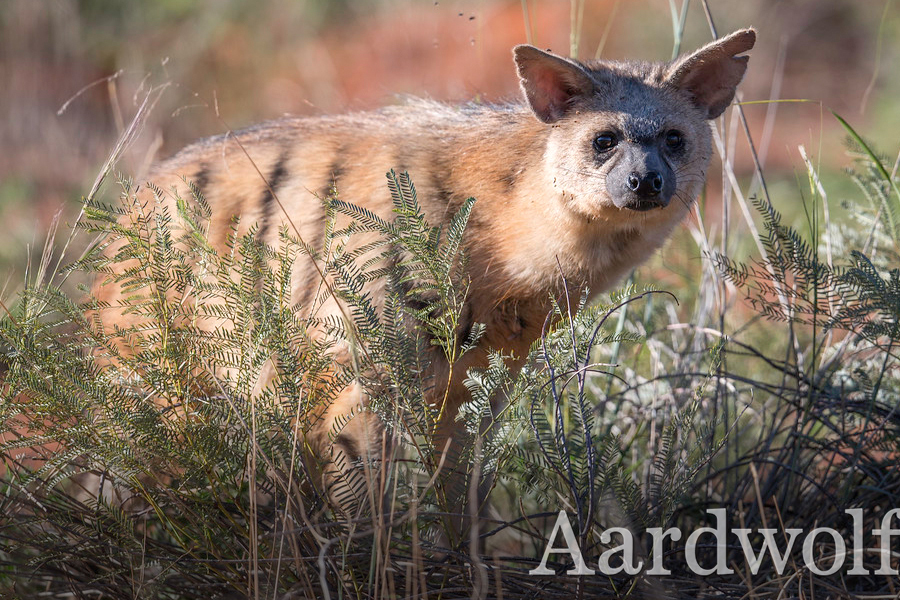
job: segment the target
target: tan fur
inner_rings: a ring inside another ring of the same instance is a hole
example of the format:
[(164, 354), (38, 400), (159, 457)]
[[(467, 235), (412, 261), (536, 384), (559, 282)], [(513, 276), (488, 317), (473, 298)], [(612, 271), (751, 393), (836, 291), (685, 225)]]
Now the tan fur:
[[(672, 64), (624, 63), (576, 63), (521, 45), (515, 55), (527, 105), (455, 107), (421, 100), (375, 112), (316, 118), (287, 118), (193, 144), (156, 168), (149, 178), (158, 188), (189, 196), (183, 177), (197, 185), (213, 207), (210, 240), (221, 249), (233, 215), (240, 215), (244, 226), (257, 222), (262, 240), (275, 245), (279, 228), (288, 216), (305, 241), (315, 246), (322, 240), (324, 213), (321, 200), (334, 184), (342, 200), (361, 205), (385, 217), (391, 216), (391, 202), (384, 175), (387, 170), (408, 171), (417, 187), (420, 203), (432, 224), (445, 223), (469, 195), (477, 199), (465, 239), (471, 283), (464, 319), (488, 326), (479, 347), (454, 367), (443, 435), (452, 436), (455, 411), (468, 397), (462, 383), (467, 368), (483, 366), (490, 349), (524, 357), (539, 335), (549, 309), (548, 295), (561, 293), (562, 274), (574, 296), (587, 286), (594, 293), (607, 289), (656, 250), (687, 213), (703, 184), (711, 150), (708, 118), (716, 116), (729, 104), (746, 65), (746, 58), (734, 56), (751, 48), (756, 36), (746, 29)], [(661, 135), (674, 128), (683, 133), (687, 145), (677, 162), (675, 192), (667, 207), (640, 212), (616, 206), (608, 189), (609, 161), (601, 164), (591, 144), (599, 131), (620, 131), (623, 147), (634, 131), (651, 130)], [(364, 413), (345, 426), (341, 451), (351, 455), (380, 455), (381, 425)], [(328, 410), (327, 418), (312, 433), (316, 453), (328, 452), (331, 422), (366, 403), (358, 386), (352, 386)], [(320, 281), (311, 261), (301, 258), (295, 265), (294, 301), (308, 304)], [(437, 352), (431, 359), (435, 381), (446, 381), (448, 366)], [(97, 295), (115, 305), (119, 292), (107, 286), (96, 288)], [(318, 315), (340, 312), (332, 300)], [(383, 283), (373, 283), (370, 293), (380, 299)], [(272, 199), (269, 186), (274, 190), (285, 212)], [(439, 385), (433, 401), (445, 396)]]

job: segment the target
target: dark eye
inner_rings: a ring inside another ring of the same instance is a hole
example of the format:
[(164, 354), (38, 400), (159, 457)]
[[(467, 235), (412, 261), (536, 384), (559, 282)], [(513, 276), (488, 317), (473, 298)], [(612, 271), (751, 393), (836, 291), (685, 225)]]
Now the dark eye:
[(666, 143), (667, 147), (671, 150), (676, 150), (681, 148), (684, 144), (684, 140), (681, 132), (674, 130), (669, 130), (666, 134)]
[(596, 136), (593, 142), (593, 147), (596, 152), (605, 152), (615, 147), (618, 141), (616, 135), (611, 132), (603, 132)]

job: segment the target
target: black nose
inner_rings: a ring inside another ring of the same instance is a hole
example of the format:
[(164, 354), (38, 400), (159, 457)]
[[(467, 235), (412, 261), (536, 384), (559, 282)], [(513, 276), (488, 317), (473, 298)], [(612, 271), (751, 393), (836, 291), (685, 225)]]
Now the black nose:
[(662, 191), (663, 185), (663, 177), (657, 172), (653, 171), (649, 171), (642, 177), (638, 172), (632, 172), (627, 178), (626, 184), (631, 191), (643, 197), (648, 198), (658, 195)]

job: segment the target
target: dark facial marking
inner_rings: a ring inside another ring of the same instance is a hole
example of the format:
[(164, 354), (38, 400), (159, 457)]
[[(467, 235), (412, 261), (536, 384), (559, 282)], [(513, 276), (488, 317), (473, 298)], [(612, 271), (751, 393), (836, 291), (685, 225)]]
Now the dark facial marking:
[(675, 178), (674, 173), (663, 155), (663, 151), (658, 144), (641, 144), (630, 142), (620, 144), (617, 161), (606, 175), (607, 189), (617, 207), (643, 211), (667, 206), (675, 190)]
[(621, 138), (620, 133), (607, 130), (595, 133), (589, 140), (589, 146), (585, 149), (590, 155), (593, 161), (594, 167), (598, 169), (608, 161), (612, 159), (617, 155), (618, 149), (617, 147)]
[(631, 114), (625, 121), (624, 128), (625, 137), (630, 141), (640, 145), (647, 145), (656, 144), (662, 127), (662, 123), (659, 119)]

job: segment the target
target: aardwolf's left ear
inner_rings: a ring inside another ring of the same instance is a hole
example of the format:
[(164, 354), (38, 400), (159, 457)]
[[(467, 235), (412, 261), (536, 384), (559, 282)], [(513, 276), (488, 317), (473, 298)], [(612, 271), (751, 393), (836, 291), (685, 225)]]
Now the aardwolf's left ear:
[(669, 68), (666, 80), (669, 84), (690, 93), (695, 104), (706, 112), (707, 118), (711, 119), (720, 115), (732, 101), (737, 87), (743, 77), (747, 67), (748, 56), (736, 56), (751, 49), (756, 42), (756, 32), (752, 29), (743, 29), (713, 42), (677, 61)]

